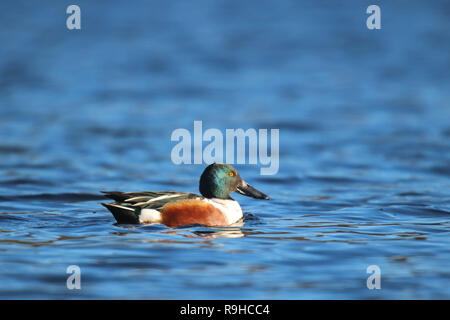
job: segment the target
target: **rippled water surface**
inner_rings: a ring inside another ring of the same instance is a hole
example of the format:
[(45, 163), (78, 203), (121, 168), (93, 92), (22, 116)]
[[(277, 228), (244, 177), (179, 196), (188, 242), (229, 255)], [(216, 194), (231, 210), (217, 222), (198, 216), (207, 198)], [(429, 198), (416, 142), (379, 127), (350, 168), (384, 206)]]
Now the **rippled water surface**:
[[(382, 11), (382, 30), (369, 31), (365, 25), (367, 1), (227, 1), (113, 2), (76, 1), (82, 11), (82, 31), (68, 31), (65, 26), (65, 2), (1, 1), (0, 11), (0, 298), (120, 298), (267, 299), (450, 298), (450, 73), (450, 7), (447, 1), (379, 1)], [(193, 120), (203, 120), (203, 128), (280, 128), (280, 171), (274, 176), (261, 176), (257, 165), (237, 165), (242, 177), (273, 198), (267, 202), (236, 195), (246, 215), (243, 227), (211, 228), (197, 226), (174, 229), (159, 225), (115, 225), (113, 216), (98, 203), (104, 200), (98, 190), (173, 190), (198, 192), (198, 179), (205, 165), (174, 165), (170, 159), (172, 131), (180, 127), (193, 131)], [(82, 270), (81, 290), (66, 289), (66, 267), (77, 264)], [(377, 264), (381, 270), (381, 290), (368, 290), (366, 268)]]

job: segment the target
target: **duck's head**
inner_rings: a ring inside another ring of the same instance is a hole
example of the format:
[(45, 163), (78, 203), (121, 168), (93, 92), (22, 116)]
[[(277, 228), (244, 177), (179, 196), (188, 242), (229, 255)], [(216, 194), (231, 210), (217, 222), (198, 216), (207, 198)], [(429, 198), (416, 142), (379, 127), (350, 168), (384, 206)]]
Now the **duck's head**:
[(259, 191), (250, 185), (242, 179), (236, 169), (229, 165), (213, 163), (204, 170), (200, 178), (200, 182), (199, 191), (204, 197), (209, 198), (230, 199), (230, 194), (235, 192), (258, 199), (270, 200), (270, 197)]

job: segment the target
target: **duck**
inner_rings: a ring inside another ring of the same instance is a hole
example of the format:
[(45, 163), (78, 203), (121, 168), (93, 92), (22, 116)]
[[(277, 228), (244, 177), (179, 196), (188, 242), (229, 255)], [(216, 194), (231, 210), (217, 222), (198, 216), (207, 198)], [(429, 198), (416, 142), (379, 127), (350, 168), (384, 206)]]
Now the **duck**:
[(243, 180), (236, 169), (229, 164), (213, 163), (206, 167), (200, 177), (199, 184), (200, 195), (185, 192), (167, 191), (124, 192), (114, 191), (100, 191), (108, 198), (115, 202), (101, 204), (111, 212), (118, 224), (162, 224), (172, 228), (190, 225), (199, 225), (217, 227), (231, 226), (243, 220), (243, 210), (237, 201), (229, 196), (234, 192), (257, 199), (270, 200), (269, 196), (258, 190)]

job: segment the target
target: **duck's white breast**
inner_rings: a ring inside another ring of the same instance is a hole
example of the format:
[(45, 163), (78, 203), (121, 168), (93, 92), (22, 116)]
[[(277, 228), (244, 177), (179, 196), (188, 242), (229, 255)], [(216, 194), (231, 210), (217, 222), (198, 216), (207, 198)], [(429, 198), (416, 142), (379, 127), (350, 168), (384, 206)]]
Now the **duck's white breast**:
[(223, 213), (227, 220), (229, 225), (235, 223), (241, 219), (242, 219), (243, 215), (242, 209), (237, 201), (228, 199), (221, 199), (214, 198), (210, 199), (205, 199), (202, 201), (207, 201), (213, 205)]

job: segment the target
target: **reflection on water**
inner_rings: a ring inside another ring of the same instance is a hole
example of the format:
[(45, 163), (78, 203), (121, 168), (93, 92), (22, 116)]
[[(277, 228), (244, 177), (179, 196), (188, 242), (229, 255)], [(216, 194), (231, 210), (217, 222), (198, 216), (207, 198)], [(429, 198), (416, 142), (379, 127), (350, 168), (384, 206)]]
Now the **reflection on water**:
[[(244, 220), (242, 220), (237, 222), (232, 225), (225, 227), (208, 227), (197, 225), (189, 225), (168, 230), (162, 231), (161, 232), (166, 234), (177, 235), (190, 238), (202, 238), (206, 239), (223, 238), (237, 238), (245, 236), (245, 232), (242, 228), (244, 225)], [(134, 225), (126, 225), (120, 224), (115, 223), (116, 226), (127, 229), (133, 229), (140, 228), (144, 226), (146, 230), (150, 230), (151, 227), (160, 225), (156, 224), (148, 224), (136, 226)], [(158, 240), (146, 240), (143, 242), (161, 242)], [(115, 233), (120, 235), (125, 233)]]
[(233, 227), (222, 228), (219, 230), (214, 230), (218, 228), (216, 228), (211, 231), (195, 231), (194, 234), (199, 237), (207, 239), (222, 238), (238, 238), (243, 237), (246, 235), (241, 228), (233, 226)]
[[(137, 1), (132, 9), (124, 0), (109, 6), (81, 0), (78, 4), (86, 14), (80, 33), (66, 30), (63, 22), (65, 7), (26, 1), (0, 3), (1, 21), (9, 28), (0, 30), (0, 193), (0, 298), (202, 298), (206, 299), (393, 298), (450, 298), (450, 197), (450, 118), (449, 69), (450, 34), (449, 5), (445, 0), (426, 4), (382, 3), (383, 26), (380, 31), (367, 31), (364, 22), (365, 7), (355, 2), (329, 3), (326, 9), (315, 2), (285, 1), (276, 3), (227, 1), (169, 2)], [(162, 225), (116, 225), (113, 216), (98, 204), (104, 199), (99, 190), (175, 190), (196, 193), (203, 165), (176, 166), (170, 161), (171, 133), (178, 128), (191, 128), (195, 120), (201, 120), (206, 128), (280, 128), (280, 170), (276, 176), (260, 176), (257, 165), (236, 166), (245, 179), (271, 196), (271, 201), (259, 201), (234, 194), (245, 212), (245, 220), (239, 225), (223, 228), (210, 228), (196, 225), (173, 229)], [(82, 271), (81, 290), (66, 290), (66, 267), (77, 264)], [(382, 275), (382, 290), (367, 290), (367, 266), (379, 265)]]

